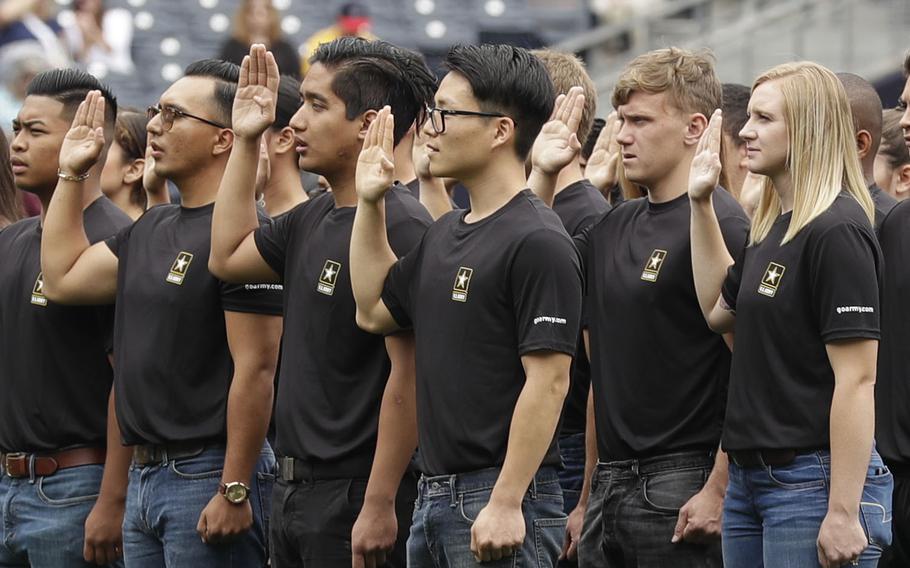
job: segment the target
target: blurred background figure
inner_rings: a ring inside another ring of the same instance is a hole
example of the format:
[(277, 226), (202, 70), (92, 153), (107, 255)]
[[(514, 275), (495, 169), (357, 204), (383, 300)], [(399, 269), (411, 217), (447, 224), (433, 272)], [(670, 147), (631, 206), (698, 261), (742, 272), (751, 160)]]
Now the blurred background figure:
[(148, 200), (143, 184), (147, 138), (146, 126), (148, 121), (146, 113), (130, 108), (119, 109), (115, 125), (114, 141), (110, 148), (102, 171), (100, 183), (102, 192), (134, 221), (140, 217), (147, 208)]
[(722, 149), (721, 153), (722, 165), (721, 185), (739, 200), (743, 184), (748, 173), (745, 141), (738, 136), (748, 119), (747, 108), (751, 92), (748, 86), (726, 82), (723, 86), (723, 99), (722, 106), (723, 116)]
[(133, 18), (129, 11), (122, 8), (106, 9), (105, 0), (74, 0), (73, 5), (73, 13), (72, 24), (64, 28), (67, 41), (71, 52), (76, 62), (91, 73), (102, 76), (110, 72), (126, 75), (132, 73), (134, 68), (131, 53), (133, 34)]
[(279, 13), (270, 0), (243, 0), (234, 15), (232, 36), (222, 47), (218, 58), (241, 65), (244, 55), (249, 53), (250, 46), (255, 43), (262, 43), (273, 53), (281, 73), (299, 79), (301, 68), (297, 51), (284, 39), (281, 27)]
[(33, 43), (24, 42), (0, 51), (0, 126), (6, 129), (10, 128), (12, 123), (24, 101), (27, 86), (36, 75), (52, 68), (51, 64), (45, 56), (40, 46)]
[(883, 112), (883, 121), (881, 142), (874, 163), (874, 172), (875, 182), (886, 192), (899, 201), (907, 199), (910, 194), (910, 152), (905, 142), (903, 131), (899, 123), (903, 112), (895, 109), (888, 109)]
[(23, 216), (22, 204), (19, 193), (16, 187), (10, 164), (10, 152), (8, 139), (0, 128), (0, 229), (1, 229), (17, 221)]
[(4, 57), (4, 52), (9, 49), (20, 49), (24, 45), (36, 46), (53, 67), (66, 67), (72, 62), (62, 37), (63, 30), (56, 17), (56, 10), (53, 0), (0, 0), (0, 59)]
[(349, 36), (355, 36), (371, 40), (378, 39), (371, 33), (372, 21), (366, 5), (356, 2), (351, 2), (342, 5), (338, 13), (336, 21), (333, 25), (319, 30), (307, 39), (301, 51), (302, 55), (301, 70), (304, 76), (309, 66), (308, 60), (320, 44), (330, 42), (340, 37)]

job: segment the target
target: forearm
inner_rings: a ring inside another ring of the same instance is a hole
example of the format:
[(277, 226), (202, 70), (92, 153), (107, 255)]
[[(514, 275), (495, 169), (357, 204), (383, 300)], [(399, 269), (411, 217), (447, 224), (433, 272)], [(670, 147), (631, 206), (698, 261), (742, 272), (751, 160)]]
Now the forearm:
[(586, 507), (590, 495), (592, 482), (594, 473), (598, 460), (598, 454), (594, 408), (593, 389), (589, 388), (587, 400), (585, 439), (585, 460), (583, 486), (579, 498), (579, 506)]
[(569, 380), (567, 372), (557, 377), (528, 377), (516, 404), (512, 419), (506, 455), (502, 469), (491, 495), (491, 501), (498, 501), (514, 506), (518, 506), (546, 454), (554, 435), (568, 387)]
[(420, 200), (431, 216), (435, 220), (452, 210), (452, 204), (443, 181), (438, 178), (432, 177), (428, 179), (419, 179), (420, 195)]
[(829, 512), (845, 513), (853, 519), (857, 514), (872, 450), (874, 429), (874, 381), (858, 381), (854, 383), (839, 384), (835, 387), (830, 416), (831, 474), (831, 489), (829, 499)]
[(120, 431), (115, 410), (114, 392), (112, 388), (109, 398), (108, 409), (106, 455), (103, 475), (98, 500), (103, 501), (110, 501), (122, 503), (125, 501), (128, 481), (128, 473), (132, 455), (132, 448), (122, 445)]
[(701, 309), (707, 320), (718, 299), (728, 269), (734, 262), (726, 247), (721, 229), (713, 207), (712, 198), (701, 200), (690, 199), (691, 209), (690, 233), (692, 266), (696, 292)]
[[(375, 310), (379, 307), (385, 278), (389, 271), (396, 261), (396, 257), (388, 241), (386, 230), (384, 201), (371, 202), (360, 199), (357, 208), (353, 225), (350, 250), (351, 275), (351, 284), (358, 311), (358, 323), (369, 324), (374, 323)], [(379, 332), (387, 330), (372, 329), (371, 331)]]
[(210, 264), (216, 273), (222, 274), (230, 271), (231, 258), (243, 241), (259, 227), (259, 221), (256, 206), (255, 187), (260, 146), (260, 137), (244, 138), (237, 136), (234, 142), (219, 189), (213, 214)]
[(84, 182), (77, 182), (60, 179), (57, 185), (44, 219), (41, 242), (41, 261), (45, 294), (53, 299), (65, 292), (65, 278), (84, 251), (91, 246), (85, 232), (83, 222), (83, 196)]
[(543, 201), (547, 206), (552, 207), (555, 196), (558, 173), (550, 174), (540, 171), (537, 167), (533, 168), (528, 179), (528, 185), (535, 195)]
[(235, 372), (229, 392), (227, 410), (227, 446), (222, 481), (226, 483), (237, 481), (241, 481), (247, 484), (251, 482), (254, 469), (259, 457), (267, 431), (273, 403), (274, 377), (274, 366), (265, 365), (258, 371)]
[(11, 23), (19, 20), (28, 13), (33, 10), (38, 1), (34, 0), (5, 0), (0, 5), (0, 26), (5, 26)]
[(705, 484), (705, 488), (715, 492), (722, 497), (725, 495), (728, 479), (728, 470), (729, 462), (727, 454), (718, 448), (713, 468)]

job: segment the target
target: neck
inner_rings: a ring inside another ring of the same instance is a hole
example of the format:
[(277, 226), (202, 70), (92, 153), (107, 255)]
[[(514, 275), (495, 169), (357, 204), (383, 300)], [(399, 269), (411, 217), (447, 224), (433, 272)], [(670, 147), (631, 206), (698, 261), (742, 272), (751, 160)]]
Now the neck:
[(775, 175), (770, 176), (775, 190), (778, 194), (781, 204), (781, 213), (786, 213), (792, 211), (793, 207), (793, 197), (791, 177), (789, 173), (785, 171)]
[(648, 198), (651, 203), (663, 203), (673, 200), (688, 192), (689, 173), (693, 156), (691, 153), (686, 153), (684, 158), (678, 162), (668, 175), (653, 183), (648, 185)]
[(416, 172), (411, 154), (413, 149), (413, 138), (406, 137), (395, 146), (393, 155), (394, 163), (394, 178), (404, 184), (408, 183), (417, 178)]
[(328, 174), (323, 174), (330, 186), (335, 203), (337, 208), (348, 207), (356, 207), (357, 203), (357, 197), (355, 183), (355, 169), (351, 168)]
[(266, 212), (272, 217), (285, 213), (307, 199), (306, 194), (301, 184), (299, 171), (295, 165), (291, 168), (281, 168), (277, 171), (273, 169), (268, 184), (264, 190), (266, 207)]
[(863, 172), (864, 180), (867, 188), (872, 186), (875, 183), (873, 167), (870, 165), (867, 167), (864, 163)]
[(224, 172), (225, 161), (220, 160), (211, 164), (199, 171), (182, 178), (170, 178), (178, 188), (181, 198), (182, 206), (188, 208), (195, 208), (207, 205), (215, 201), (220, 183)]
[(133, 202), (131, 198), (132, 188), (128, 186), (122, 186), (119, 190), (112, 194), (106, 195), (114, 204), (128, 215), (134, 222), (143, 213), (143, 209), (140, 206)]
[(470, 197), (471, 209), (465, 219), (469, 222), (476, 222), (490, 215), (505, 205), (517, 194), (528, 186), (523, 164), (516, 159), (493, 156), (485, 168), (467, 175), (462, 176), (461, 180), (467, 189)]
[(557, 177), (556, 188), (555, 195), (561, 192), (569, 186), (584, 179), (584, 177), (578, 158), (577, 158), (561, 170)]
[[(94, 175), (85, 181), (85, 185), (83, 189), (83, 199), (82, 204), (83, 211), (96, 200), (103, 195), (100, 188), (100, 177)], [(41, 224), (43, 224), (48, 209), (54, 192), (54, 188), (30, 190), (37, 195), (41, 204), (42, 209), (41, 214)]]

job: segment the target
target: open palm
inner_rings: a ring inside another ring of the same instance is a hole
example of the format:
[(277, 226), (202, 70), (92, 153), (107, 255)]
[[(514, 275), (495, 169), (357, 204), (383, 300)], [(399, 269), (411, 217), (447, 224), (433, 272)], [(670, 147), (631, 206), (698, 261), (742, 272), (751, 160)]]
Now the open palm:
[(104, 125), (105, 101), (99, 90), (94, 90), (89, 92), (85, 99), (78, 107), (71, 126), (62, 143), (59, 155), (59, 167), (62, 172), (71, 175), (82, 175), (94, 166), (98, 159), (104, 146)]
[(690, 168), (688, 193), (691, 199), (704, 199), (709, 197), (718, 183), (721, 170), (720, 152), (722, 117), (721, 110), (719, 109), (713, 113), (706, 129), (698, 143), (695, 156)]
[(250, 52), (243, 60), (232, 112), (232, 129), (238, 137), (255, 137), (260, 135), (271, 126), (275, 119), (279, 78), (278, 67), (273, 55), (260, 44), (255, 44), (250, 48)]
[(577, 156), (581, 146), (576, 134), (584, 106), (584, 96), (581, 88), (575, 86), (565, 95), (560, 95), (557, 99), (551, 119), (543, 126), (535, 141), (532, 151), (532, 166), (546, 174), (556, 174), (566, 166)]
[(602, 192), (610, 190), (618, 181), (620, 150), (620, 146), (616, 139), (619, 131), (619, 120), (617, 114), (614, 110), (608, 117), (604, 126), (599, 135), (585, 168), (585, 177)]
[(381, 110), (373, 121), (369, 125), (360, 155), (357, 163), (355, 180), (357, 193), (360, 199), (370, 202), (377, 202), (382, 198), (393, 182), (394, 174), (393, 149), (394, 125), (394, 118), (390, 109), (387, 105)]

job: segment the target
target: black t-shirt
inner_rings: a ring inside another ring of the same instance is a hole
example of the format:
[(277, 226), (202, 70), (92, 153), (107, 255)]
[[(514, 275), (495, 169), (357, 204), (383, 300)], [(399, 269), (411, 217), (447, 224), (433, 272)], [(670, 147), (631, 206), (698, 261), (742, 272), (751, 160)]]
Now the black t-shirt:
[(724, 450), (767, 449), (816, 449), (829, 447), (829, 419), (835, 379), (825, 348), (826, 343), (855, 338), (879, 339), (879, 287), (882, 263), (880, 250), (866, 214), (853, 198), (842, 193), (825, 212), (813, 220), (788, 243), (780, 245), (793, 214), (781, 215), (763, 242), (747, 247), (728, 273), (722, 291), (725, 302), (736, 311), (735, 344), (723, 441)]
[[(285, 283), (284, 333), (276, 412), (276, 448), (280, 454), (322, 464), (360, 462), (363, 477), (368, 477), (376, 445), (380, 405), (390, 368), (383, 337), (360, 330), (355, 323), (356, 306), (350, 282), (349, 257), (351, 235), (356, 207), (336, 208), (332, 194), (324, 194), (294, 209), (291, 214), (259, 229), (254, 236), (260, 254)], [(404, 186), (396, 185), (388, 192), (385, 200), (389, 241), (397, 256), (402, 256), (415, 247), (433, 219)]]
[[(382, 299), (400, 326), (415, 328), (419, 445), (423, 471), (429, 475), (451, 474), (498, 466), (504, 462), (513, 411), (526, 379), (520, 356), (537, 351), (555, 351), (574, 355), (579, 327), (582, 283), (578, 256), (557, 215), (526, 189), (493, 214), (475, 223), (464, 223), (465, 211), (450, 211), (429, 228), (418, 247), (396, 263), (387, 276)], [(560, 461), (554, 437), (543, 463), (556, 466)]]
[(879, 229), (884, 219), (894, 206), (898, 203), (896, 199), (886, 192), (876, 184), (872, 184), (869, 189), (875, 208), (875, 229)]
[(215, 278), (208, 270), (213, 204), (196, 208), (164, 205), (151, 208), (132, 226), (105, 242), (119, 259), (115, 337), (116, 408), (125, 445), (149, 443), (158, 444), (195, 440), (224, 440), (226, 435), (227, 398), (233, 374), (233, 365), (226, 335), (225, 311), (281, 315), (281, 286), (276, 284), (229, 285)]
[(895, 206), (886, 217), (879, 231), (879, 240), (885, 265), (881, 302), (881, 328), (882, 334), (879, 350), (876, 390), (876, 433), (877, 447), (885, 460), (891, 462), (910, 463), (910, 412), (907, 407), (910, 400), (910, 381), (907, 376), (910, 371), (910, 272), (907, 268), (910, 257), (910, 202), (904, 202)]
[[(36, 452), (83, 446), (106, 446), (107, 405), (113, 374), (108, 360), (114, 311), (112, 306), (62, 306), (49, 301), (43, 294), (40, 261), (41, 229), (38, 217), (23, 220), (0, 231), (0, 375), (0, 450)], [(83, 221), (88, 240), (93, 243), (108, 237), (130, 224), (132, 220), (105, 197), (100, 197), (84, 210)]]
[[(627, 201), (616, 207), (575, 240), (586, 266), (587, 288), (586, 304), (592, 353), (592, 373), (599, 454), (605, 460), (624, 460), (693, 449), (715, 450), (720, 440), (730, 356), (722, 337), (709, 330), (698, 303), (693, 280), (690, 239), (690, 201), (685, 194), (667, 203), (650, 203), (646, 197)], [(735, 257), (745, 244), (749, 222), (736, 200), (722, 188), (714, 192), (713, 204), (729, 251)]]
[(412, 196), (419, 200), (420, 194), (420, 186), (419, 179), (416, 178), (403, 185), (414, 195)]
[[(610, 205), (599, 191), (587, 180), (582, 180), (566, 187), (554, 196), (553, 209), (561, 219), (568, 234), (574, 237), (593, 224), (610, 209)], [(583, 336), (579, 334), (577, 354), (573, 361), (570, 389), (564, 404), (561, 427), (561, 435), (581, 433), (585, 432), (585, 425), (587, 397), (590, 383), (590, 365), (583, 341)]]

